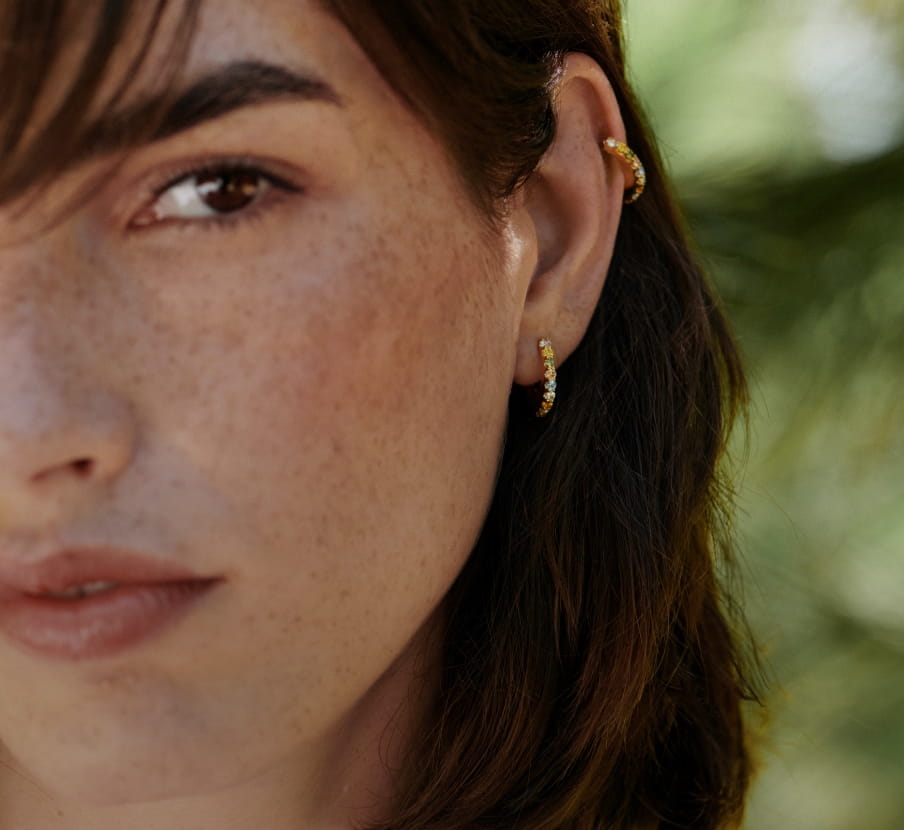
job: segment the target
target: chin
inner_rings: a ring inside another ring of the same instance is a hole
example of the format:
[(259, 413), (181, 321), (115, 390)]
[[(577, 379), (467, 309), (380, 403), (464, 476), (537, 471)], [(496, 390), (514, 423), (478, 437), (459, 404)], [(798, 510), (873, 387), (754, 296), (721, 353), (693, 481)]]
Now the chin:
[(39, 742), (29, 741), (23, 750), (8, 746), (5, 760), (57, 801), (96, 806), (111, 806), (182, 798), (222, 790), (250, 777), (254, 772), (245, 765), (248, 759), (245, 753), (209, 745), (201, 735), (188, 731), (175, 735), (164, 729), (131, 730), (117, 734), (109, 723), (101, 727), (84, 726)]

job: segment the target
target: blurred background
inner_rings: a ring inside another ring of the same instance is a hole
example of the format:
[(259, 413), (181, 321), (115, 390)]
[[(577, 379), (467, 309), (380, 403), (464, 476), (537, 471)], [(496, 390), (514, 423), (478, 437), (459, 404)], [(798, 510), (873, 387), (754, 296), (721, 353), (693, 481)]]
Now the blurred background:
[(770, 700), (772, 719), (745, 830), (904, 830), (904, 261), (904, 0), (626, 0), (629, 56), (637, 89), (646, 104), (695, 236), (734, 321), (752, 376), (750, 440), (739, 434), (735, 450), (746, 464), (740, 483), (740, 527), (747, 608), (773, 678)]

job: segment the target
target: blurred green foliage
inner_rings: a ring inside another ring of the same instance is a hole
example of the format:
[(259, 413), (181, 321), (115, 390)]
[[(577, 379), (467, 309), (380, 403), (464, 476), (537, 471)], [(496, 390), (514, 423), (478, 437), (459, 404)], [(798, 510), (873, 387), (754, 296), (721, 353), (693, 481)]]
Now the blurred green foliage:
[(734, 322), (753, 380), (750, 443), (740, 434), (735, 450), (747, 460), (740, 486), (739, 536), (743, 552), (748, 612), (774, 679), (769, 701), (773, 717), (762, 750), (762, 765), (745, 830), (904, 830), (904, 346), (904, 2), (896, 0), (627, 0), (629, 54), (637, 87), (650, 113), (691, 227)]

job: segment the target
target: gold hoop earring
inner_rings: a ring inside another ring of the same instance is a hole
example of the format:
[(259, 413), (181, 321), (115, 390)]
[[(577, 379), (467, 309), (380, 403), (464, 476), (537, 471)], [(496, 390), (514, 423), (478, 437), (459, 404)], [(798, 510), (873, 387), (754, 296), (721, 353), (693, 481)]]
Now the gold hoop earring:
[(538, 346), (544, 365), (544, 380), (542, 384), (542, 399), (539, 408), (536, 412), (536, 417), (541, 418), (546, 416), (552, 409), (556, 399), (557, 377), (554, 351), (550, 339), (544, 338), (538, 341)]
[(640, 159), (627, 145), (615, 138), (609, 137), (604, 141), (602, 147), (606, 153), (619, 157), (629, 164), (633, 172), (634, 182), (631, 194), (625, 198), (625, 204), (631, 204), (637, 201), (644, 191), (646, 184), (646, 171)]

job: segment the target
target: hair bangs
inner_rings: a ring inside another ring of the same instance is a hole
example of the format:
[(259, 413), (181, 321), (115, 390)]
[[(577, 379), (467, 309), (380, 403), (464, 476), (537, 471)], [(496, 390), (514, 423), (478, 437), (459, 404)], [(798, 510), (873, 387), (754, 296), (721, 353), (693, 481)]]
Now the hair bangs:
[[(0, 17), (0, 77), (4, 78), (0, 115), (0, 205), (40, 186), (58, 173), (95, 154), (92, 144), (92, 121), (99, 114), (109, 115), (134, 88), (153, 48), (164, 48), (166, 59), (158, 63), (166, 69), (153, 77), (155, 97), (168, 90), (184, 64), (184, 58), (193, 36), (199, 0), (154, 0), (150, 4), (131, 0), (100, 0), (90, 3), (61, 0), (8, 0)], [(153, 131), (158, 111), (149, 111), (122, 125), (122, 147)], [(166, 39), (156, 37), (163, 28), (168, 29)]]

